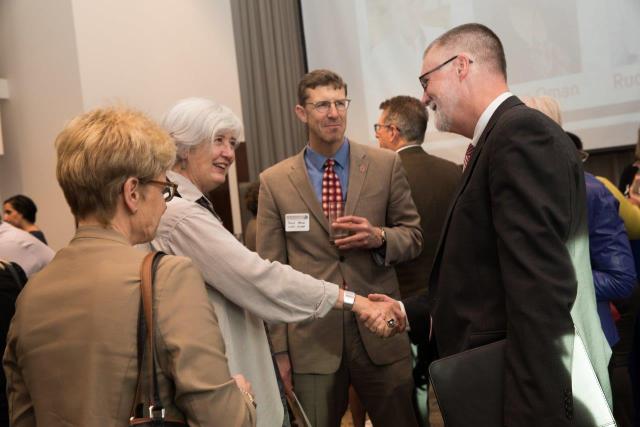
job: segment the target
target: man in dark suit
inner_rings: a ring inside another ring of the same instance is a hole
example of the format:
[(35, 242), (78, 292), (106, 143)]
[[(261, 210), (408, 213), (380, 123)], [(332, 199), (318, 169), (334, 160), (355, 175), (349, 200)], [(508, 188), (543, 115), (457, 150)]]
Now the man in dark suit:
[[(462, 181), (449, 211), (435, 258), (429, 282), (430, 293), (405, 300), (405, 306), (411, 327), (429, 312), (433, 318), (433, 329), (440, 356), (447, 356), (503, 339), (505, 343), (503, 414), (505, 426), (582, 426), (605, 425), (610, 419), (611, 395), (607, 371), (610, 350), (599, 325), (589, 261), (585, 191), (582, 167), (575, 148), (561, 128), (546, 116), (527, 107), (509, 92), (506, 80), (506, 61), (501, 42), (489, 28), (479, 24), (465, 24), (448, 31), (431, 43), (424, 54), (420, 82), (424, 90), (422, 101), (433, 110), (438, 130), (453, 132), (472, 139), (465, 158)], [(476, 426), (484, 425), (479, 413)]]
[(422, 253), (413, 260), (399, 264), (395, 267), (401, 294), (403, 298), (411, 297), (421, 291), (429, 277), (438, 241), (450, 202), (460, 181), (461, 173), (460, 167), (449, 161), (429, 154), (421, 147), (427, 127), (428, 116), (425, 106), (418, 99), (407, 96), (397, 96), (384, 101), (380, 105), (381, 113), (377, 122), (374, 126), (375, 135), (381, 148), (395, 151), (399, 156), (408, 179), (412, 197), (420, 215), (424, 241)]
[[(428, 121), (427, 110), (420, 100), (409, 96), (397, 96), (384, 101), (380, 105), (381, 113), (374, 127), (375, 135), (380, 147), (398, 153), (407, 174), (413, 200), (420, 215), (424, 241), (422, 252), (416, 259), (399, 264), (395, 267), (402, 298), (408, 298), (423, 290), (430, 274), (437, 245), (451, 200), (460, 181), (461, 173), (460, 167), (449, 161), (429, 154), (422, 148)], [(416, 353), (414, 372), (415, 387), (427, 386), (427, 367), (432, 358), (433, 349), (428, 340), (428, 320), (425, 315), (423, 322), (414, 322), (409, 335)]]

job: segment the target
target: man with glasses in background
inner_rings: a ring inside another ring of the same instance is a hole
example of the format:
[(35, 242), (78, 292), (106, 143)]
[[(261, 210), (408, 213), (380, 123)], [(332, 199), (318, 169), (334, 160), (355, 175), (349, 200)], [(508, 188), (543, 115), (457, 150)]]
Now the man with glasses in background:
[[(381, 103), (379, 107), (381, 111), (377, 122), (374, 126), (375, 135), (380, 147), (398, 153), (407, 176), (411, 190), (412, 198), (420, 215), (424, 241), (422, 254), (413, 260), (395, 266), (402, 298), (407, 298), (415, 295), (424, 289), (430, 274), (436, 248), (444, 223), (448, 208), (460, 181), (461, 169), (454, 163), (427, 153), (422, 147), (428, 122), (428, 114), (426, 108), (419, 99), (408, 96), (396, 96)], [(428, 366), (432, 359), (435, 349), (429, 342), (428, 335), (430, 323), (428, 317), (424, 316), (423, 321), (413, 323), (409, 333), (415, 355), (414, 378), (416, 385), (414, 397), (424, 416), (420, 416), (421, 425), (428, 425), (426, 392), (428, 385)]]
[[(344, 285), (346, 305), (350, 294), (383, 293), (397, 299), (400, 295), (393, 265), (416, 257), (423, 248), (420, 221), (400, 159), (392, 152), (358, 144), (345, 137), (348, 105), (347, 88), (341, 77), (329, 70), (315, 70), (304, 76), (298, 85), (298, 103), (294, 112), (308, 129), (308, 144), (302, 152), (262, 172), (257, 221), (257, 250), (262, 257), (288, 264), (315, 277)], [(279, 367), (288, 392), (293, 388), (314, 427), (337, 427), (347, 406), (349, 384), (353, 385), (375, 426), (416, 426), (411, 400), (412, 384), (409, 340), (404, 330), (404, 317), (369, 319), (378, 331), (390, 337), (385, 339), (375, 335), (350, 312), (336, 313), (308, 323), (271, 326), (270, 332)]]
[[(504, 339), (503, 407), (496, 413), (502, 414), (504, 426), (579, 426), (614, 425), (610, 416), (611, 398), (607, 367), (611, 351), (600, 328), (589, 261), (585, 187), (581, 162), (569, 138), (559, 126), (543, 114), (528, 108), (508, 90), (504, 49), (499, 39), (489, 28), (479, 24), (466, 24), (451, 29), (429, 45), (424, 54), (420, 82), (424, 91), (422, 101), (433, 110), (438, 130), (456, 133), (471, 139), (464, 161), (462, 181), (446, 220), (429, 281), (429, 292), (403, 301), (411, 326), (429, 314), (433, 317), (433, 330), (440, 358)], [(473, 426), (488, 426), (481, 413), (474, 413)]]

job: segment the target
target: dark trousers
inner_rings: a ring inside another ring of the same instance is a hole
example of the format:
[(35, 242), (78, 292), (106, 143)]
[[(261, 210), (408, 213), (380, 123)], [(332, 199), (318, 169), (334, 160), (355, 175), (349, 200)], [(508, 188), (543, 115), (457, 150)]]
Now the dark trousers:
[(294, 388), (313, 427), (339, 427), (341, 419), (347, 408), (348, 402), (348, 390), (350, 383), (354, 387), (374, 426), (379, 427), (417, 427), (411, 398), (413, 387), (411, 360), (410, 356), (389, 365), (377, 366), (370, 359), (362, 342), (356, 321), (352, 313), (344, 312), (344, 340), (342, 360), (338, 371), (332, 374), (294, 374)]

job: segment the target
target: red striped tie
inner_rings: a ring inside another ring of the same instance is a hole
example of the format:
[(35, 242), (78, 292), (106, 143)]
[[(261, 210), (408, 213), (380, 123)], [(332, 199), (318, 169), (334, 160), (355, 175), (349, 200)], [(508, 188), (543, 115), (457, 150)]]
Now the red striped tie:
[(473, 144), (470, 143), (466, 151), (463, 164), (463, 170), (465, 170), (473, 154), (474, 148), (475, 148)]

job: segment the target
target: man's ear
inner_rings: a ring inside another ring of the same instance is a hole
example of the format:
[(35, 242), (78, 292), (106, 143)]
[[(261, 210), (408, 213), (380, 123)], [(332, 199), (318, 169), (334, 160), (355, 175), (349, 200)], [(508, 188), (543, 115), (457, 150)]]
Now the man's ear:
[(470, 67), (471, 62), (469, 58), (467, 56), (463, 55), (459, 55), (455, 63), (456, 68), (458, 77), (462, 80), (463, 79), (468, 75)]
[(306, 124), (308, 121), (307, 116), (307, 112), (303, 106), (301, 105), (296, 105), (294, 110), (299, 120)]
[(391, 141), (394, 146), (396, 146), (400, 143), (400, 139), (401, 137), (399, 129), (394, 125), (392, 128), (390, 128), (392, 132), (392, 141)]
[(141, 198), (140, 189), (140, 182), (138, 178), (132, 177), (128, 177), (125, 182), (123, 186), (123, 199), (125, 207), (133, 214), (137, 212), (139, 204)]

